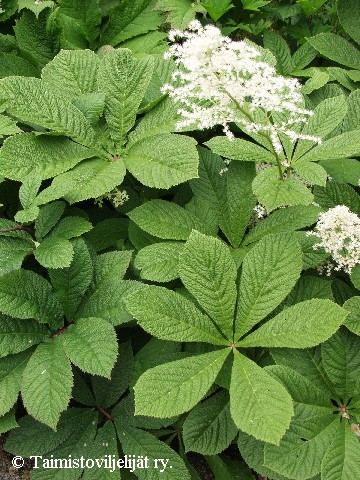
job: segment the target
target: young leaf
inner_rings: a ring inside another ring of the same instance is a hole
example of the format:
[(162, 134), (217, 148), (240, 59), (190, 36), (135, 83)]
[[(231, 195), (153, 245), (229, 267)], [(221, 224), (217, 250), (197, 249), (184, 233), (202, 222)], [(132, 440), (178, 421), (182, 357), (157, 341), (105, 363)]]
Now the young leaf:
[(190, 235), (191, 231), (195, 229), (203, 233), (208, 233), (208, 227), (190, 212), (187, 211), (178, 205), (164, 200), (154, 200), (145, 203), (131, 211), (128, 215), (132, 221), (136, 223), (141, 229), (159, 238), (170, 240), (187, 240), (188, 236)]
[(232, 370), (230, 388), (230, 410), (232, 418), (239, 429), (255, 437), (256, 439), (265, 441), (272, 444), (279, 445), (280, 440), (289, 426), (291, 418), (294, 412), (292, 400), (286, 389), (259, 366), (254, 362), (241, 354), (236, 350), (234, 350), (234, 359)]
[(151, 434), (142, 430), (128, 426), (124, 427), (123, 422), (120, 420), (116, 422), (117, 435), (123, 450), (126, 455), (136, 455), (135, 459), (141, 456), (148, 458), (148, 462), (149, 468), (140, 469), (136, 469), (136, 475), (141, 480), (146, 480), (150, 478), (149, 471), (151, 471), (151, 480), (158, 480), (168, 478), (175, 480), (190, 480), (191, 476), (184, 462), (174, 450)]
[(0, 151), (0, 168), (1, 174), (11, 179), (19, 181), (23, 181), (34, 173), (34, 169), (42, 180), (56, 176), (71, 169), (82, 160), (93, 156), (92, 152), (87, 148), (61, 136), (37, 135), (30, 133), (23, 133), (6, 139), (3, 146)]
[(50, 342), (39, 345), (29, 361), (24, 371), (21, 387), (21, 392), (23, 401), (28, 413), (41, 422), (55, 430), (59, 420), (61, 412), (66, 410), (70, 399), (73, 382), (71, 367), (70, 363), (65, 354), (57, 337)]
[(137, 382), (134, 388), (135, 394), (135, 414), (164, 418), (181, 414), (189, 410), (197, 404), (206, 394), (214, 382), (231, 349), (226, 348), (207, 353), (178, 360), (151, 368), (144, 373)]
[(63, 313), (61, 305), (58, 299), (53, 292), (51, 286), (47, 280), (34, 272), (22, 269), (8, 273), (0, 278), (0, 311), (14, 317), (26, 319), (34, 318), (42, 323), (47, 323), (56, 328), (62, 320)]
[(260, 204), (264, 205), (268, 213), (281, 206), (296, 205), (309, 205), (313, 200), (313, 196), (311, 192), (306, 186), (295, 179), (291, 178), (287, 179), (279, 179), (279, 172), (277, 167), (272, 167), (266, 169), (256, 176), (252, 184), (253, 191), (257, 197)]
[(235, 283), (237, 275), (236, 267), (227, 246), (218, 239), (204, 235), (193, 230), (186, 244), (180, 257), (179, 270), (181, 280), (185, 286), (214, 321), (229, 340), (233, 339), (233, 324), (236, 296), (236, 287)]
[(235, 341), (247, 332), (274, 309), (289, 294), (299, 277), (302, 269), (302, 263), (300, 246), (293, 235), (279, 234), (273, 234), (265, 237), (256, 245), (251, 250), (244, 259), (240, 283), (239, 296), (235, 327)]
[(92, 279), (93, 271), (93, 266), (89, 251), (85, 242), (81, 238), (71, 241), (74, 252), (73, 260), (68, 268), (49, 270), (49, 275), (54, 288), (63, 305), (65, 315), (69, 320), (73, 318), (85, 292), (89, 286)]
[(70, 325), (65, 332), (60, 337), (60, 341), (66, 353), (74, 364), (84, 371), (96, 375), (100, 375), (109, 378), (118, 354), (118, 348), (115, 330), (107, 321), (100, 318), (91, 318), (85, 318), (77, 319), (75, 325)]
[(105, 108), (105, 117), (109, 128), (109, 132), (118, 149), (122, 148), (126, 141), (128, 131), (134, 126), (137, 112), (139, 106), (150, 81), (153, 69), (153, 64), (151, 56), (145, 59), (134, 59), (131, 51), (127, 49), (118, 49), (104, 56), (99, 73), (98, 85), (101, 92), (105, 93), (106, 97)]
[(181, 135), (166, 133), (168, 134), (157, 135), (144, 139), (132, 144), (126, 151), (124, 159), (127, 169), (143, 184), (151, 187), (168, 189), (172, 186), (177, 185), (197, 176), (198, 164), (198, 154), (195, 147), (196, 143), (194, 139)]
[(153, 244), (141, 249), (136, 256), (134, 263), (135, 268), (139, 269), (141, 278), (157, 282), (168, 282), (175, 279), (179, 276), (178, 270), (179, 256), (183, 248), (183, 242), (161, 242)]
[(10, 354), (15, 354), (44, 341), (49, 337), (49, 332), (46, 327), (33, 320), (21, 320), (13, 318), (0, 314), (0, 357), (5, 357)]
[(33, 351), (29, 350), (24, 352), (23, 352), (0, 359), (0, 417), (9, 411), (17, 400), (23, 372), (30, 357)]
[(238, 343), (239, 347), (249, 347), (253, 346), (272, 347), (307, 348), (317, 345), (325, 341), (338, 330), (339, 326), (343, 323), (347, 315), (346, 310), (330, 300), (315, 299), (305, 301), (284, 309), (282, 312), (267, 322), (254, 332)]
[(237, 160), (254, 162), (275, 163), (276, 161), (274, 155), (267, 150), (251, 142), (241, 139), (235, 138), (230, 141), (227, 137), (224, 136), (220, 137), (215, 137), (205, 143), (213, 152), (226, 158)]
[(72, 261), (74, 252), (72, 245), (69, 241), (63, 238), (57, 237), (46, 237), (40, 244), (36, 249), (34, 253), (36, 260), (43, 266), (47, 268), (54, 269), (60, 268), (69, 267)]
[(205, 342), (217, 345), (226, 345), (227, 342), (218, 331), (210, 319), (205, 315), (190, 301), (179, 294), (162, 287), (153, 286), (149, 286), (131, 294), (126, 297), (125, 302), (128, 311), (135, 317), (142, 328), (157, 338), (182, 342)]
[(238, 430), (231, 417), (229, 405), (229, 395), (227, 391), (222, 390), (198, 405), (188, 414), (183, 425), (183, 439), (186, 451), (192, 451), (207, 455), (214, 455), (221, 452), (228, 447), (236, 435)]

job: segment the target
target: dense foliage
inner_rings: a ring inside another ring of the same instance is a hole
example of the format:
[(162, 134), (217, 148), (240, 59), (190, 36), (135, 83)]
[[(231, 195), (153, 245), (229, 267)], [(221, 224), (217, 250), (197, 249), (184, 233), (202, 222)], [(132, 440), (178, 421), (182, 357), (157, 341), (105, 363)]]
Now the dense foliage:
[[(178, 0), (0, 0), (0, 434), (6, 433), (5, 450), (17, 456), (42, 458), (31, 472), (31, 480), (161, 479), (182, 480), (203, 478), (197, 469), (200, 457), (216, 480), (267, 478), (271, 480), (348, 480), (360, 477), (360, 161), (360, 1)], [(103, 465), (108, 456), (137, 458), (137, 467), (111, 470)], [(50, 466), (50, 459), (83, 458), (99, 461), (67, 469)]]

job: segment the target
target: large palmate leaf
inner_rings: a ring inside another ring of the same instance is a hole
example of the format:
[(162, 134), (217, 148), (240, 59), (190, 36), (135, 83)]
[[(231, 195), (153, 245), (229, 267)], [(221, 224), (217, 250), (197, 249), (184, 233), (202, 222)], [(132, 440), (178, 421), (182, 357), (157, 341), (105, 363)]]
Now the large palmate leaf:
[[(49, 85), (53, 90), (62, 92), (60, 93), (71, 100), (85, 94), (89, 94), (97, 90), (97, 83), (98, 69), (100, 62), (99, 57), (93, 52), (89, 50), (79, 50), (73, 51), (62, 50), (53, 60), (46, 65), (42, 71), (42, 78), (46, 85)], [(82, 9), (86, 12), (89, 5)], [(76, 4), (79, 0), (71, 3)], [(65, 4), (62, 0), (62, 7)]]
[(0, 359), (0, 417), (9, 411), (17, 400), (23, 372), (33, 351), (29, 350), (24, 352), (23, 352)]
[(61, 322), (63, 313), (61, 305), (58, 299), (53, 292), (51, 286), (47, 280), (39, 275), (31, 271), (22, 269), (8, 273), (0, 278), (0, 311), (14, 317), (26, 319), (30, 319), (34, 318), (42, 323), (48, 323), (54, 327), (58, 326)]
[(194, 228), (203, 233), (210, 233), (208, 227), (199, 220), (195, 215), (176, 204), (162, 200), (153, 200), (143, 204), (131, 211), (128, 215), (132, 221), (136, 223), (141, 229), (159, 238), (170, 240), (186, 240)]
[(213, 237), (209, 237), (193, 230), (180, 256), (179, 269), (180, 277), (187, 290), (194, 296), (201, 306), (210, 316), (218, 326), (230, 342), (233, 337), (233, 322), (236, 299), (236, 282), (237, 272), (235, 263), (226, 245), (219, 240)]
[(60, 340), (66, 353), (74, 364), (81, 369), (94, 375), (100, 375), (110, 378), (111, 371), (114, 366), (118, 352), (116, 336), (114, 329), (107, 321), (100, 318), (91, 318), (77, 319), (75, 325), (70, 325), (64, 334), (60, 335)]
[(214, 455), (221, 452), (228, 447), (236, 435), (238, 430), (231, 417), (229, 405), (229, 395), (227, 391), (223, 390), (198, 405), (188, 414), (183, 425), (183, 438), (186, 451), (193, 451), (207, 455)]
[(239, 347), (261, 346), (264, 347), (279, 347), (308, 348), (319, 344), (325, 341), (338, 330), (339, 326), (343, 323), (347, 315), (346, 310), (330, 300), (313, 299), (304, 301), (285, 309), (272, 319), (267, 322), (254, 332), (238, 343)]
[(144, 373), (137, 382), (134, 388), (135, 392), (135, 409), (136, 415), (145, 415), (163, 418), (174, 416), (185, 412), (189, 410), (199, 402), (206, 394), (214, 382), (230, 351), (231, 350), (227, 348), (207, 353), (178, 360), (151, 368)]
[(31, 133), (26, 133), (7, 138), (0, 151), (0, 174), (13, 180), (23, 181), (29, 175), (33, 175), (34, 169), (42, 179), (50, 178), (60, 174), (70, 169), (82, 160), (93, 156), (93, 153), (87, 148), (61, 136), (35, 135)]
[(0, 314), (0, 357), (5, 357), (10, 354), (15, 354), (44, 341), (49, 337), (49, 332), (46, 327), (33, 320), (16, 319)]
[(151, 78), (153, 69), (152, 57), (148, 57), (144, 59), (135, 59), (129, 49), (118, 49), (104, 56), (99, 73), (98, 85), (100, 90), (106, 95), (105, 106), (105, 116), (109, 128), (109, 132), (119, 151), (121, 150), (126, 140), (127, 133), (134, 126), (138, 108), (145, 93)]
[(43, 127), (71, 137), (80, 144), (90, 147), (96, 147), (96, 136), (95, 132), (83, 114), (73, 105), (61, 95), (57, 95), (45, 82), (36, 78), (14, 77), (9, 77), (1, 81), (1, 86), (8, 97), (7, 104), (7, 111), (26, 122), (35, 123)]
[(196, 143), (195, 140), (189, 137), (169, 133), (167, 134), (157, 135), (144, 139), (130, 145), (126, 152), (124, 159), (127, 169), (143, 184), (151, 187), (168, 189), (172, 186), (179, 184), (197, 176), (198, 162), (198, 154), (195, 147)]
[(27, 365), (24, 371), (21, 387), (21, 392), (24, 404), (28, 412), (36, 419), (55, 429), (59, 419), (61, 412), (67, 408), (70, 399), (73, 382), (71, 366), (57, 337), (50, 342), (41, 344), (34, 353)]
[(230, 388), (230, 411), (233, 419), (238, 428), (260, 440), (270, 443), (278, 445), (285, 432), (289, 426), (291, 418), (293, 414), (293, 405), (291, 397), (284, 387), (254, 362), (241, 354), (234, 349), (234, 362), (232, 368)]
[(280, 304), (283, 299), (288, 295), (298, 279), (302, 269), (302, 258), (300, 246), (292, 234), (272, 234), (265, 237), (248, 253), (244, 260), (240, 284), (238, 305), (235, 328), (235, 341), (249, 330)]
[(190, 301), (179, 294), (162, 287), (152, 286), (137, 291), (126, 297), (125, 302), (127, 309), (138, 321), (142, 328), (157, 337), (166, 340), (173, 340), (183, 342), (205, 342), (217, 345), (226, 345), (227, 341), (219, 332), (209, 318), (205, 315)]

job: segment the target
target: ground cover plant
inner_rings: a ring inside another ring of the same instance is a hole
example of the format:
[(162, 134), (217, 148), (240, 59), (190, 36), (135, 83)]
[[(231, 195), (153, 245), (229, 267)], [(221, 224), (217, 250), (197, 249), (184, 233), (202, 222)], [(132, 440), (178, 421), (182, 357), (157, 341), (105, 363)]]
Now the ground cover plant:
[(347, 480), (360, 477), (360, 164), (360, 106), (359, 1), (187, 0), (61, 0), (57, 1), (1, 0), (0, 7), (0, 433), (4, 439), (4, 450), (15, 458), (14, 468), (22, 467), (22, 459), (32, 458), (31, 480), (161, 479)]

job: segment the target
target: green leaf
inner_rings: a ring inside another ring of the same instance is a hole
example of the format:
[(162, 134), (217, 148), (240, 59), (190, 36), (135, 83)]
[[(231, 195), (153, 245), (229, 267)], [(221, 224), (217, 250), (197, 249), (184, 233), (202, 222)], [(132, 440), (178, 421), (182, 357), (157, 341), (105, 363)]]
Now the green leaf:
[(111, 372), (114, 366), (118, 353), (116, 334), (113, 327), (107, 321), (100, 318), (82, 318), (76, 320), (75, 325), (70, 325), (67, 329), (65, 333), (60, 336), (60, 340), (64, 350), (74, 364), (84, 371), (95, 375), (99, 375), (110, 378)]
[(349, 480), (360, 473), (360, 447), (359, 442), (354, 433), (346, 421), (341, 423), (338, 430), (335, 434), (333, 439), (322, 460), (322, 479), (331, 480)]
[[(62, 50), (53, 60), (46, 65), (42, 71), (42, 79), (44, 83), (55, 91), (59, 91), (63, 95), (70, 100), (76, 99), (84, 94), (89, 94), (97, 90), (97, 82), (98, 70), (100, 61), (98, 56), (93, 52), (89, 50)], [(71, 3), (75, 5), (82, 1), (76, 0)], [(63, 0), (60, 9), (61, 11), (65, 3)], [(87, 12), (86, 7), (82, 11)]]
[(303, 184), (296, 180), (291, 178), (287, 179), (279, 179), (279, 172), (277, 167), (272, 167), (266, 169), (256, 176), (252, 184), (253, 191), (257, 197), (260, 204), (264, 205), (268, 213), (279, 207), (284, 206), (301, 204), (302, 205), (309, 205), (313, 200), (313, 196), (310, 190)]
[(15, 354), (24, 350), (26, 350), (33, 345), (35, 345), (44, 341), (49, 337), (49, 332), (46, 327), (33, 320), (22, 320), (16, 319), (0, 314), (0, 357), (5, 357), (10, 354)]
[(23, 56), (36, 66), (38, 70), (39, 70), (51, 60), (53, 59), (54, 53), (52, 46), (51, 38), (46, 28), (47, 18), (48, 17), (47, 12), (42, 12), (37, 19), (33, 12), (25, 11), (17, 20), (14, 29), (17, 44)]
[[(245, 463), (243, 460), (234, 459), (224, 454), (225, 455), (216, 455), (212, 456), (206, 455), (205, 458), (211, 469), (214, 475), (214, 478), (220, 478), (223, 480), (254, 480), (255, 478), (249, 467)], [(255, 0), (260, 1), (262, 0)]]
[(41, 3), (37, 4), (34, 3), (33, 0), (18, 0), (18, 11), (20, 11), (25, 8), (26, 8), (32, 11), (36, 16), (37, 19), (38, 17), (42, 10), (43, 10), (50, 7), (51, 9), (54, 5), (54, 1), (42, 1)]
[(360, 45), (360, 38), (358, 26), (358, 19), (360, 16), (360, 5), (358, 2), (354, 2), (350, 0), (338, 0), (337, 5), (337, 14), (340, 22), (345, 31)]
[(235, 341), (249, 330), (279, 305), (282, 300), (288, 295), (299, 278), (302, 268), (302, 259), (300, 247), (294, 236), (289, 234), (268, 235), (252, 248), (245, 258), (243, 264), (240, 282), (239, 297), (235, 327)]
[(92, 386), (97, 404), (102, 406), (104, 409), (108, 408), (115, 403), (128, 388), (133, 374), (134, 364), (134, 359), (130, 341), (129, 342), (119, 344), (119, 354), (111, 374), (111, 378), (107, 379), (103, 377), (93, 376), (91, 380)]
[(84, 31), (80, 24), (73, 18), (58, 12), (56, 20), (61, 32), (59, 42), (61, 49), (70, 50), (82, 50), (87, 48), (88, 42)]
[(293, 409), (292, 399), (284, 387), (253, 361), (242, 355), (236, 350), (234, 350), (234, 361), (232, 369), (230, 388), (230, 410), (232, 418), (239, 429), (253, 436), (259, 440), (278, 445), (285, 432), (289, 426), (291, 418), (294, 412)]
[(294, 70), (301, 70), (303, 69), (310, 63), (314, 60), (317, 54), (316, 50), (308, 43), (305, 43), (298, 48), (293, 55), (292, 59), (293, 61), (294, 66)]
[(112, 9), (111, 16), (102, 33), (101, 40), (102, 45), (111, 44), (109, 45), (116, 46), (121, 42), (130, 38), (147, 32), (150, 30), (156, 30), (158, 26), (161, 22), (161, 18), (155, 12), (151, 14), (151, 10), (147, 9), (152, 1), (150, 0), (126, 0)]
[(209, 315), (230, 342), (233, 337), (233, 322), (236, 298), (236, 282), (237, 272), (236, 267), (227, 246), (218, 239), (204, 235), (193, 230), (180, 256), (179, 271), (181, 280), (190, 293), (194, 296), (201, 306)]
[(208, 227), (204, 224), (194, 215), (176, 204), (163, 200), (153, 200), (143, 204), (131, 211), (128, 215), (132, 221), (136, 223), (141, 229), (159, 238), (170, 240), (186, 240), (194, 228), (203, 233), (208, 233)]
[(151, 78), (153, 70), (153, 64), (151, 56), (145, 59), (136, 59), (132, 56), (132, 52), (127, 49), (117, 49), (109, 54), (105, 55), (99, 72), (98, 85), (101, 92), (105, 93), (106, 97), (105, 106), (105, 117), (109, 128), (109, 132), (118, 149), (122, 148), (126, 141), (128, 131), (134, 126), (138, 108), (145, 93)]
[(172, 186), (177, 185), (198, 176), (198, 154), (195, 147), (196, 143), (194, 139), (181, 135), (169, 133), (147, 138), (134, 143), (127, 149), (124, 159), (127, 169), (142, 183), (147, 186), (151, 187), (168, 189)]
[(348, 329), (357, 335), (360, 335), (360, 296), (356, 296), (349, 299), (343, 304), (343, 308), (347, 310), (349, 313), (348, 317), (346, 318), (345, 325)]
[(20, 132), (21, 131), (18, 126), (17, 126), (15, 121), (5, 115), (0, 114), (0, 138), (3, 136), (8, 135), (12, 135)]
[(284, 309), (282, 312), (267, 322), (254, 332), (238, 343), (239, 347), (249, 347), (253, 346), (274, 347), (307, 348), (317, 345), (323, 342), (336, 332), (339, 327), (345, 320), (347, 313), (344, 309), (332, 301), (324, 299), (312, 299), (297, 304)]
[(360, 51), (342, 37), (331, 33), (321, 33), (313, 37), (307, 38), (308, 42), (322, 55), (336, 62), (354, 69), (360, 69)]
[(360, 265), (358, 264), (354, 266), (351, 271), (350, 278), (353, 285), (359, 290), (360, 290)]
[(46, 279), (31, 271), (22, 269), (8, 273), (0, 278), (0, 311), (14, 317), (25, 319), (29, 319), (33, 318), (43, 323), (47, 323), (56, 328), (62, 320), (63, 313), (61, 305), (59, 301), (53, 292), (51, 286)]
[(179, 29), (183, 30), (187, 28), (190, 22), (195, 19), (196, 13), (206, 13), (205, 9), (201, 5), (197, 4), (193, 4), (191, 0), (159, 0), (156, 5), (156, 9), (167, 12), (166, 21), (170, 23), (171, 27), (174, 29)]
[(22, 185), (19, 190), (19, 199), (23, 208), (25, 209), (29, 209), (37, 194), (42, 182), (42, 178), (41, 178), (36, 170), (31, 173), (32, 174), (25, 178)]
[(345, 329), (341, 329), (321, 346), (321, 355), (324, 368), (338, 395), (347, 401), (352, 397), (359, 383), (360, 366), (359, 349), (359, 338)]
[(294, 169), (297, 174), (308, 182), (313, 185), (317, 185), (324, 186), (326, 185), (327, 177), (327, 173), (325, 169), (320, 165), (314, 162), (302, 161), (301, 160), (293, 164)]
[(57, 94), (42, 80), (36, 78), (14, 77), (9, 77), (0, 81), (8, 98), (7, 109), (8, 112), (26, 122), (39, 125), (70, 137), (80, 144), (90, 147), (96, 147), (96, 136), (95, 132), (82, 113), (73, 105), (62, 96)]
[(56, 237), (68, 240), (77, 237), (79, 237), (92, 229), (92, 224), (84, 218), (77, 216), (68, 216), (60, 220), (50, 234), (51, 238)]
[(0, 417), (8, 412), (13, 406), (17, 400), (20, 388), (23, 372), (32, 353), (30, 350), (23, 352), (0, 359)]
[(312, 205), (305, 206), (299, 205), (280, 209), (275, 211), (254, 226), (254, 228), (246, 235), (243, 243), (247, 245), (259, 240), (269, 234), (291, 232), (315, 224), (322, 209)]
[(293, 62), (291, 56), (290, 50), (285, 40), (277, 33), (271, 30), (265, 30), (264, 35), (264, 47), (268, 49), (272, 52), (275, 57), (277, 61), (277, 70), (280, 74), (285, 75), (289, 74), (294, 69)]
[[(151, 434), (145, 431), (128, 426), (124, 427), (123, 423), (120, 419), (116, 424), (117, 433), (124, 452), (130, 458), (148, 458), (148, 468), (136, 468), (136, 476), (141, 480), (149, 480), (147, 479), (158, 480), (168, 478), (174, 480), (190, 480), (191, 476), (184, 462), (174, 450)], [(136, 455), (136, 457), (130, 457), (130, 455)]]
[(213, 152), (224, 157), (235, 160), (270, 163), (275, 163), (276, 161), (274, 155), (267, 150), (251, 142), (242, 139), (234, 138), (233, 140), (229, 140), (225, 135), (220, 137), (215, 137), (205, 143)]
[(311, 433), (311, 438), (306, 441), (293, 431), (287, 432), (278, 447), (267, 444), (265, 447), (265, 455), (264, 462), (265, 466), (283, 475), (287, 478), (310, 479), (320, 472), (322, 459), (338, 430), (339, 426), (339, 419), (335, 417), (329, 412), (327, 422), (323, 422), (318, 427), (318, 422), (311, 421), (317, 426), (315, 431)]
[(66, 410), (70, 399), (73, 382), (70, 362), (67, 358), (58, 339), (56, 338), (50, 342), (39, 345), (29, 361), (24, 371), (21, 387), (21, 392), (23, 401), (28, 413), (41, 422), (55, 430), (59, 420), (61, 412)]
[(327, 0), (297, 0), (297, 2), (302, 8), (304, 12), (307, 16), (310, 16), (317, 12), (326, 1)]
[(238, 430), (230, 415), (229, 398), (228, 391), (222, 390), (198, 405), (188, 414), (183, 425), (183, 439), (186, 452), (191, 451), (200, 453), (206, 455), (214, 455), (221, 452), (228, 447), (235, 437)]
[(90, 150), (63, 137), (58, 137), (46, 135), (36, 135), (32, 133), (24, 133), (6, 139), (0, 151), (0, 170), (1, 174), (13, 180), (21, 181), (33, 175), (34, 171), (44, 180), (55, 176), (67, 171), (84, 159), (91, 157), (93, 154)]
[(194, 304), (179, 294), (165, 288), (156, 286), (148, 286), (145, 288), (137, 291), (127, 296), (125, 302), (127, 309), (138, 321), (141, 327), (152, 335), (161, 339), (183, 342), (205, 342), (217, 345), (227, 345), (226, 341), (222, 336), (208, 317), (198, 310)]
[(92, 198), (96, 198), (104, 194), (109, 192), (122, 182), (126, 172), (124, 164), (121, 160), (111, 162), (99, 159), (93, 159), (81, 163), (71, 170), (60, 175), (55, 178), (50, 186), (40, 193), (35, 200), (37, 205), (48, 203), (50, 201), (63, 197), (71, 204)]
[(179, 276), (178, 270), (179, 256), (183, 248), (183, 242), (161, 242), (153, 244), (141, 249), (136, 256), (134, 263), (135, 268), (139, 269), (141, 278), (157, 282), (168, 282), (175, 279)]
[(96, 288), (105, 283), (119, 279), (123, 278), (130, 263), (132, 252), (130, 251), (115, 251), (105, 253), (96, 257), (94, 264), (94, 284)]
[(326, 187), (321, 187), (315, 186), (314, 189), (315, 201), (323, 207), (328, 208), (333, 208), (339, 205), (346, 205), (350, 210), (360, 216), (360, 197), (356, 192), (350, 185), (342, 184), (337, 183), (332, 181), (333, 182), (327, 182)]
[(60, 201), (55, 201), (40, 208), (40, 212), (35, 222), (35, 228), (36, 240), (39, 241), (54, 227), (61, 217), (65, 210), (65, 203)]
[(74, 252), (72, 245), (69, 241), (63, 238), (57, 237), (49, 237), (44, 239), (36, 249), (34, 253), (36, 259), (40, 264), (46, 268), (55, 269), (60, 268), (69, 267), (72, 261)]
[(215, 380), (231, 349), (226, 348), (207, 353), (178, 360), (151, 368), (144, 373), (137, 382), (134, 388), (135, 392), (135, 414), (164, 418), (181, 414), (189, 410), (197, 404), (206, 394)]
[(25, 257), (33, 252), (34, 246), (33, 242), (26, 239), (15, 238), (7, 237), (0, 237), (0, 276), (7, 273), (20, 268)]
[(28, 61), (14, 53), (0, 53), (0, 78), (3, 78), (12, 75), (27, 76), (32, 77), (38, 75), (38, 69)]
[[(345, 95), (340, 95), (335, 97), (327, 98), (319, 103), (313, 111), (313, 115), (309, 117), (309, 119), (302, 130), (301, 134), (316, 136), (323, 139), (337, 127), (343, 120), (348, 110)], [(314, 146), (314, 142), (307, 140), (303, 140), (299, 139), (293, 157), (294, 161), (307, 152)]]
[(231, 2), (231, 0), (201, 0), (202, 5), (207, 11), (211, 17), (215, 22), (220, 18), (228, 11), (233, 8), (234, 8), (234, 6)]
[(4, 416), (0, 417), (0, 435), (9, 431), (19, 426), (16, 420), (15, 415), (15, 409), (14, 409), (5, 414)]
[(316, 146), (301, 157), (301, 161), (311, 161), (328, 160), (348, 157), (360, 154), (360, 145), (359, 138), (360, 130), (355, 130), (343, 133), (327, 140), (320, 145)]
[(39, 208), (35, 205), (31, 205), (30, 207), (24, 210), (21, 210), (17, 212), (14, 218), (17, 222), (21, 223), (25, 223), (34, 221), (37, 217), (39, 213)]
[(256, 12), (258, 12), (260, 8), (268, 4), (272, 0), (241, 0), (241, 2), (243, 5), (244, 10), (248, 10)]
[(84, 32), (90, 44), (90, 47), (93, 47), (100, 32), (101, 17), (101, 13), (98, 0), (61, 0), (60, 5), (59, 12), (67, 16), (76, 20)]
[(49, 275), (53, 286), (62, 303), (67, 319), (72, 319), (81, 302), (83, 295), (89, 286), (92, 279), (93, 271), (93, 266), (89, 251), (85, 242), (81, 239), (76, 239), (71, 242), (73, 247), (74, 253), (73, 259), (69, 267), (55, 270), (49, 270)]
[(87, 93), (89, 94), (84, 94), (78, 97), (73, 100), (73, 104), (83, 113), (85, 117), (92, 126), (96, 126), (100, 119), (103, 114), (105, 106), (105, 93)]

